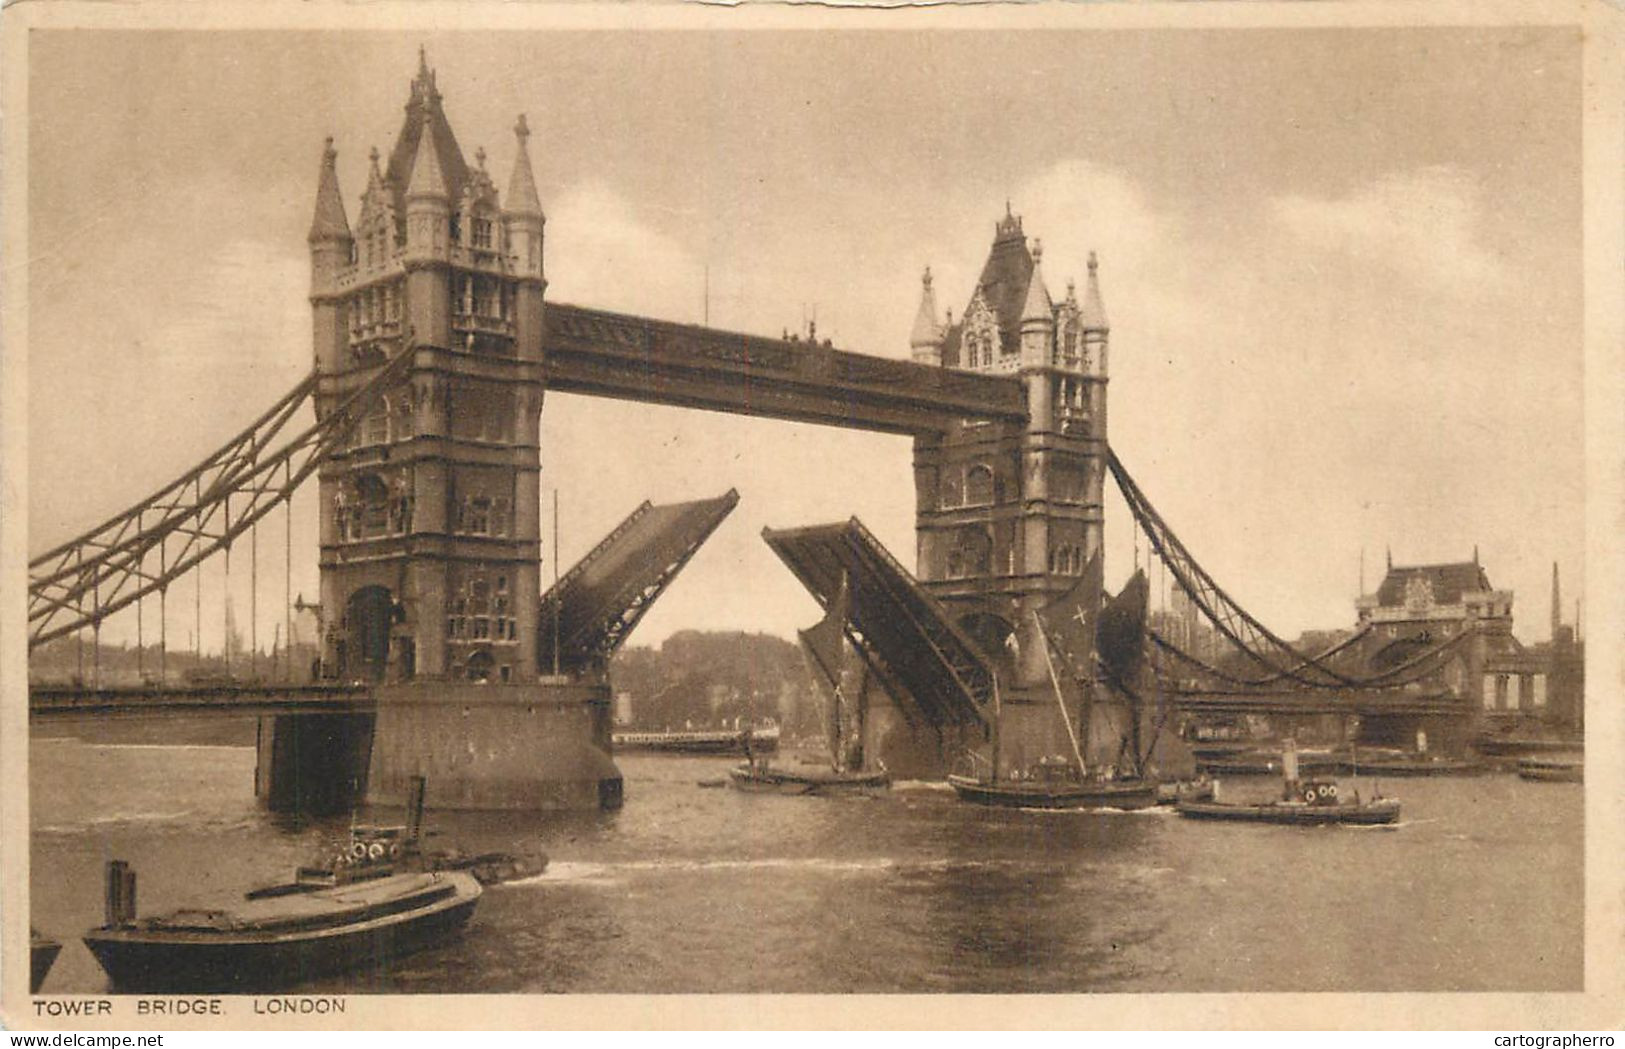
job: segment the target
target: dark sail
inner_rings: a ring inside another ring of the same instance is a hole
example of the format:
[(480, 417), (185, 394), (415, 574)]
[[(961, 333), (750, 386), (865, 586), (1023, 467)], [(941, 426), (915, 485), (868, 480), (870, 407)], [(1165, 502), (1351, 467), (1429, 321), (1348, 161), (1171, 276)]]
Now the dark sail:
[(1108, 679), (1130, 686), (1138, 676), (1143, 662), (1149, 591), (1149, 582), (1143, 570), (1136, 570), (1121, 592), (1109, 601), (1100, 614), (1096, 630), (1096, 643), (1098, 655)]
[(1066, 679), (1072, 681), (1092, 679), (1100, 596), (1102, 591), (1102, 560), (1097, 552), (1087, 563), (1081, 576), (1072, 588), (1037, 612), (1045, 634), (1058, 653), (1058, 672)]
[(849, 614), (850, 598), (848, 580), (843, 572), (841, 585), (830, 601), (824, 618), (812, 627), (798, 632), (798, 638), (830, 703), (829, 743), (833, 762), (838, 768), (841, 760), (842, 740), (842, 678), (844, 629)]

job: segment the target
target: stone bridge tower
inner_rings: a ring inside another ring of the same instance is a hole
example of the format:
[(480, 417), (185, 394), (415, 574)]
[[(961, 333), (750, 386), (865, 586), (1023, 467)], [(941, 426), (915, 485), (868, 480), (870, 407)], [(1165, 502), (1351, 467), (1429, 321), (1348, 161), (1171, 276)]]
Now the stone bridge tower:
[[(996, 225), (992, 247), (960, 320), (939, 318), (929, 269), (911, 339), (913, 360), (971, 371), (1019, 376), (1025, 388), (1027, 423), (964, 422), (942, 435), (915, 439), (914, 463), (917, 499), (917, 575), (981, 644), (998, 668), (1004, 705), (1004, 749), (1016, 762), (1068, 751), (1032, 612), (1076, 585), (1090, 558), (1103, 550), (1103, 485), (1106, 472), (1108, 331), (1093, 253), (1081, 302), (1073, 283), (1059, 303), (1052, 299), (1043, 274), (1041, 244), (1029, 245), (1020, 218), (1008, 212)], [(1116, 753), (1100, 733), (1107, 761)]]
[(615, 773), (607, 757), (585, 752), (608, 747), (607, 694), (567, 695), (539, 677), (536, 642), (540, 599), (539, 430), (543, 396), (543, 215), (527, 150), (528, 128), (519, 116), (512, 174), (504, 197), (488, 173), (483, 147), (468, 164), (447, 119), (432, 71), (421, 54), (400, 130), (383, 168), (375, 148), (355, 228), (347, 222), (331, 139), (322, 159), (310, 245), (318, 413), (331, 411), (399, 354), (413, 354), (406, 376), (319, 471), (322, 675), (378, 684), (381, 710), (371, 747), (370, 796), (399, 797), (409, 775), (429, 775), (431, 801), (473, 807), (545, 807), (542, 780), (581, 778), (589, 792)]

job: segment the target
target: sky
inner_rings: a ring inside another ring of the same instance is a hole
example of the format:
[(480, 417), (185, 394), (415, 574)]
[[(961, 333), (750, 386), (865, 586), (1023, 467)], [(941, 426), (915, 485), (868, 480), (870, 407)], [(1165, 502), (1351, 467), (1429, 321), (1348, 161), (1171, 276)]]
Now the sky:
[[(465, 155), (483, 145), (497, 185), (505, 190), (521, 111), (546, 214), (548, 299), (775, 335), (810, 318), (841, 348), (904, 359), (927, 263), (941, 304), (961, 313), (1007, 203), (1044, 246), (1044, 273), (1057, 297), (1095, 250), (1111, 328), (1110, 442), (1165, 519), (1228, 592), (1279, 634), (1351, 625), (1361, 582), (1374, 591), (1388, 550), (1398, 565), (1480, 559), (1496, 587), (1515, 590), (1518, 636), (1547, 637), (1551, 564), (1560, 564), (1568, 622), (1585, 572), (1579, 35), (1566, 28), (1087, 30), (1000, 32), (34, 32), (29, 76), (29, 553), (40, 553), (178, 476), (297, 383), (312, 365), (306, 235), (324, 137), (334, 136), (346, 208), (356, 218), (369, 148), (390, 149), (423, 45)], [(913, 564), (913, 497), (908, 439), (549, 393), (543, 413), (543, 557), (558, 490), (561, 563), (567, 567), (637, 505), (741, 492), (741, 504), (634, 633), (646, 645), (686, 628), (790, 632), (817, 619), (817, 606), (760, 540), (760, 530), (860, 517), (905, 563)], [(260, 644), (281, 617), (282, 514), (261, 535)], [(315, 498), (304, 492), (293, 503), (294, 592), (316, 593)], [(1108, 494), (1108, 584), (1127, 578), (1137, 554), (1127, 512)], [(238, 623), (250, 619), (241, 549), (232, 576)], [(171, 646), (195, 626), (171, 608)], [(203, 578), (206, 604), (224, 585), (216, 565)], [(219, 647), (219, 621), (202, 624), (203, 647)]]

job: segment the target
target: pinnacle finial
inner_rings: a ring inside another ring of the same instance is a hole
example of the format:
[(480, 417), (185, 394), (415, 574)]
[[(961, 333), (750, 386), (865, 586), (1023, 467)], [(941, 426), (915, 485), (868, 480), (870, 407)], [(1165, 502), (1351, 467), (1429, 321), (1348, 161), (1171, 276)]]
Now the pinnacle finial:
[(1098, 259), (1095, 251), (1091, 250), (1088, 255), (1087, 264), (1087, 268), (1092, 275), (1098, 270)]
[(333, 136), (327, 135), (324, 141), (324, 163), (333, 163), (336, 159), (336, 150), (334, 144), (335, 140)]
[(420, 44), (419, 51), (420, 64), (419, 69), (419, 76), (426, 78), (429, 74), (429, 70), (426, 57), (426, 49), (425, 45)]
[(924, 269), (922, 279), (922, 283), (925, 289), (931, 289), (933, 280), (931, 269), (928, 264)]
[(525, 148), (526, 143), (531, 133), (526, 118), (525, 114), (521, 113), (518, 117), (514, 127), (514, 131), (520, 143), (521, 149)]
[(486, 167), (486, 152), (481, 145), (477, 149), (475, 154), (477, 165), (482, 172)]
[(373, 168), (377, 169), (380, 158), (380, 152), (376, 146), (372, 146), (369, 152), (369, 159)]
[(1032, 254), (1035, 266), (1041, 262), (1043, 252), (1042, 239), (1034, 237), (1033, 241)]

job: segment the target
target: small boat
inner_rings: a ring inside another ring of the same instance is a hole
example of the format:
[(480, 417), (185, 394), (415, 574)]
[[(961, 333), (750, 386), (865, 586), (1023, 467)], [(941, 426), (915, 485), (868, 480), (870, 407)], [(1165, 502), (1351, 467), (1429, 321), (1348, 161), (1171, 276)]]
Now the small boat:
[(121, 860), (107, 864), (106, 922), (82, 938), (118, 990), (139, 993), (258, 993), (281, 989), (319, 975), (387, 969), (394, 960), (453, 935), (469, 920), (483, 891), (479, 870), (494, 878), (506, 873), (501, 853), (467, 857), (451, 852), (425, 856), (418, 849), (424, 782), (415, 780), (407, 827), (357, 827), (346, 845), (296, 872), (294, 881), (253, 889), (229, 909), (183, 909), (157, 916), (136, 917), (136, 874)]
[(691, 754), (722, 754), (739, 753), (748, 748), (760, 752), (771, 752), (777, 749), (781, 732), (777, 725), (764, 725), (745, 730), (692, 730), (661, 732), (635, 732), (613, 733), (612, 740), (614, 749)]
[(754, 745), (745, 747), (747, 761), (728, 771), (731, 786), (744, 792), (792, 795), (818, 795), (868, 792), (889, 789), (892, 779), (884, 767), (869, 767), (864, 756), (870, 680), (867, 668), (849, 697), (843, 672), (846, 620), (850, 601), (849, 582), (844, 573), (840, 588), (831, 599), (823, 619), (812, 627), (798, 632), (798, 639), (826, 701), (828, 754), (823, 765), (798, 764), (796, 768), (775, 767), (765, 758), (759, 758)]
[(787, 769), (760, 762), (754, 765), (743, 764), (730, 770), (730, 781), (735, 788), (745, 792), (796, 795), (861, 792), (888, 789), (891, 782), (889, 773), (884, 769), (865, 769), (845, 770), (829, 768), (807, 768)]
[(1518, 773), (1521, 778), (1533, 781), (1583, 783), (1584, 763), (1583, 755), (1573, 754), (1562, 755), (1554, 754), (1547, 756), (1521, 758), (1518, 763)]
[(61, 943), (42, 934), (31, 928), (30, 933), (31, 961), (31, 970), (30, 983), (31, 993), (37, 993), (53, 965), (61, 949)]
[(1063, 762), (1041, 761), (1019, 778), (992, 780), (960, 775), (950, 775), (947, 780), (961, 799), (973, 803), (998, 807), (1048, 809), (1144, 809), (1157, 804), (1158, 786), (1155, 782), (1135, 779), (1110, 779), (1083, 775), (1075, 765)]
[(1374, 776), (1406, 776), (1472, 775), (1486, 771), (1482, 762), (1421, 753), (1367, 754), (1363, 751), (1356, 757), (1352, 757), (1344, 766), (1345, 771), (1355, 775), (1364, 774)]
[(1204, 775), (1192, 779), (1162, 781), (1157, 784), (1156, 804), (1161, 805), (1174, 805), (1180, 800), (1203, 801), (1212, 800), (1214, 795), (1214, 781)]
[(1401, 812), (1398, 799), (1378, 797), (1363, 802), (1357, 792), (1352, 799), (1341, 797), (1338, 785), (1328, 779), (1300, 778), (1296, 750), (1290, 738), (1282, 756), (1283, 790), (1281, 798), (1257, 803), (1228, 803), (1217, 800), (1217, 789), (1209, 800), (1181, 799), (1176, 802), (1176, 812), (1188, 818), (1304, 825), (1331, 825), (1335, 824), (1378, 825), (1396, 823)]
[[(1401, 802), (1392, 798), (1375, 798), (1369, 801), (1340, 799), (1336, 792), (1336, 784), (1305, 779), (1302, 783), (1305, 796), (1253, 804), (1236, 804), (1213, 801), (1179, 800), (1175, 809), (1182, 817), (1304, 825), (1350, 824), (1365, 825), (1391, 824), (1399, 819)], [(1314, 800), (1306, 798), (1313, 792)]]

